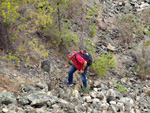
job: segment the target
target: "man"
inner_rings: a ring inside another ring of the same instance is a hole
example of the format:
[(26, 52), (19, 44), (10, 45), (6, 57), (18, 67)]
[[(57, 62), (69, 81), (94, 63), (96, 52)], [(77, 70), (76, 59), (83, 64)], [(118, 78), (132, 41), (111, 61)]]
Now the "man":
[(66, 69), (68, 65), (71, 60), (72, 60), (73, 64), (71, 68), (69, 69), (68, 76), (68, 82), (63, 85), (72, 86), (73, 84), (73, 73), (77, 70), (79, 70), (81, 74), (81, 78), (84, 86), (86, 89), (87, 85), (87, 81), (86, 76), (88, 65), (87, 66), (87, 61), (80, 56), (81, 55), (76, 55), (76, 59), (75, 56), (75, 54), (79, 52), (75, 51), (72, 51), (68, 50), (66, 52), (66, 56), (68, 59), (67, 64), (65, 66)]

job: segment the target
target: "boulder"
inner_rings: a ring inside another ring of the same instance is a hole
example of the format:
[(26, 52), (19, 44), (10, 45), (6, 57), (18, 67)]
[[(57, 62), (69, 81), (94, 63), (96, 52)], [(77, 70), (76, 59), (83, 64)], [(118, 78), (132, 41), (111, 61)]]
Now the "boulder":
[(4, 90), (1, 94), (0, 92), (0, 103), (2, 104), (6, 104), (7, 105), (13, 103), (16, 99), (12, 94)]

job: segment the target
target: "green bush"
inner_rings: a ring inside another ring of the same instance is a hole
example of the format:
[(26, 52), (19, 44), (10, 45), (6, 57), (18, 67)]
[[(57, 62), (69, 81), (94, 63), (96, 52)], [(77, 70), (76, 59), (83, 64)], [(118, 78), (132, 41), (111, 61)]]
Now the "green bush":
[(92, 71), (93, 69), (99, 77), (104, 76), (106, 75), (110, 67), (111, 68), (116, 67), (116, 63), (113, 57), (113, 53), (109, 52), (105, 55), (104, 53), (101, 57), (98, 57), (98, 59), (94, 61), (93, 62), (92, 66), (91, 67)]
[(95, 32), (96, 24), (92, 24), (94, 25), (90, 25), (89, 28), (90, 36), (91, 38), (95, 37), (95, 34), (96, 30)]
[(127, 88), (122, 84), (124, 83), (119, 84), (119, 83), (114, 82), (115, 87), (117, 87), (118, 91), (122, 93), (123, 92), (127, 91)]

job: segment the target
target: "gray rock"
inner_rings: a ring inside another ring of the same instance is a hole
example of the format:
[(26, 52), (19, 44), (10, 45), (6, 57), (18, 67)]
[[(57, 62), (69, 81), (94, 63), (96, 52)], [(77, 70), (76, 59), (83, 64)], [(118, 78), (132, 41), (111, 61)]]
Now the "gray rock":
[(9, 111), (8, 108), (2, 108), (2, 111), (5, 113), (7, 113)]
[(116, 99), (116, 93), (113, 89), (109, 89), (107, 92), (106, 96), (107, 100), (107, 102), (112, 101)]
[(3, 104), (7, 104), (5, 105), (13, 103), (16, 99), (12, 94), (6, 91), (2, 91), (4, 92), (0, 93), (0, 103)]
[(98, 92), (97, 97), (101, 100), (103, 100), (105, 97), (104, 93), (102, 92)]
[(89, 103), (93, 101), (92, 100), (90, 96), (85, 96), (84, 95), (83, 100)]
[(45, 82), (41, 83), (43, 82), (39, 82), (36, 84), (36, 88), (37, 87), (46, 92), (48, 91), (48, 86)]
[(30, 103), (28, 99), (25, 97), (18, 97), (17, 100), (18, 103), (22, 105), (26, 105)]
[(144, 4), (140, 5), (140, 8), (145, 8), (150, 6), (148, 3), (142, 3)]
[(39, 106), (37, 105), (42, 106), (47, 103), (47, 102), (51, 100), (52, 99), (48, 96), (47, 95), (38, 93), (39, 94), (34, 93), (36, 94), (31, 94), (27, 96), (28, 99), (31, 103), (31, 105), (35, 105)]
[(122, 112), (126, 111), (125, 110), (124, 104), (119, 102), (117, 104), (118, 109)]
[(41, 67), (44, 71), (49, 72), (50, 70), (50, 61), (46, 60), (46, 61), (41, 62)]
[(73, 93), (73, 97), (78, 98), (80, 97), (80, 95), (78, 91), (77, 90), (73, 90), (72, 95)]
[(119, 101), (123, 103), (131, 106), (132, 108), (134, 105), (134, 101), (130, 98), (126, 97), (122, 97)]
[(94, 98), (93, 100), (92, 98), (92, 103), (95, 104), (100, 103), (100, 100), (98, 98)]
[(109, 43), (107, 47), (107, 49), (113, 52), (116, 50), (114, 46), (113, 46)]

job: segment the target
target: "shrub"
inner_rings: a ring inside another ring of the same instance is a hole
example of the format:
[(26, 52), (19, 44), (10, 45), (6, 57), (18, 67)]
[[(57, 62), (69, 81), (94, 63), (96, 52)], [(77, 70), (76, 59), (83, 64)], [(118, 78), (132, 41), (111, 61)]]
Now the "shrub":
[(132, 43), (134, 38), (137, 39), (140, 37), (142, 37), (144, 33), (149, 36), (150, 34), (149, 30), (150, 31), (149, 27), (150, 25), (150, 8), (147, 9), (143, 10), (141, 13), (137, 14), (130, 14), (132, 13), (127, 14), (123, 14), (116, 22), (116, 24), (118, 28), (120, 34), (123, 40), (123, 42), (124, 42), (129, 45), (130, 44)]
[(91, 38), (95, 37), (95, 34), (96, 30), (95, 32), (96, 24), (91, 25), (89, 27), (90, 37), (93, 37)]
[(127, 46), (132, 43), (134, 38), (141, 36), (142, 36), (144, 28), (142, 21), (138, 18), (140, 18), (140, 15), (128, 14), (123, 14), (120, 19), (117, 20), (117, 24), (116, 24), (118, 28), (120, 34), (122, 38), (122, 41), (127, 44)]
[(107, 74), (109, 68), (111, 68), (116, 67), (116, 63), (114, 59), (113, 58), (113, 53), (109, 52), (105, 55), (104, 53), (101, 57), (98, 57), (98, 59), (93, 61), (93, 63), (91, 67), (92, 71), (93, 69), (99, 77), (104, 76)]
[(145, 80), (148, 75), (150, 76), (149, 74), (150, 72), (150, 55), (149, 57), (150, 53), (150, 48), (149, 50), (150, 46), (150, 41), (145, 42), (144, 40), (142, 43), (137, 46), (139, 47), (136, 47), (133, 51), (134, 54), (136, 58), (137, 63), (136, 68), (136, 70), (138, 74), (141, 79)]
[(124, 83), (119, 84), (119, 83), (114, 82), (115, 87), (117, 87), (118, 91), (122, 93), (123, 92), (127, 91), (127, 88), (122, 84)]

